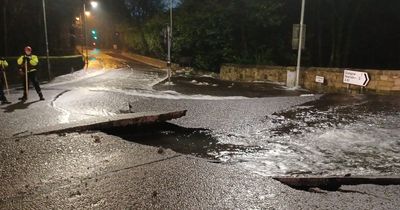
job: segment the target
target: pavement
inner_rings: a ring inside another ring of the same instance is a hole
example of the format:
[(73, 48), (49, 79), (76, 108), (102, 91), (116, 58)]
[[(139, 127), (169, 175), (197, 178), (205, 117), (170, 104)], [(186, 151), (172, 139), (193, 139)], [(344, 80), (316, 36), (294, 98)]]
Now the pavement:
[[(297, 190), (291, 188), (265, 175), (238, 164), (224, 164), (213, 159), (198, 157), (191, 154), (179, 153), (168, 147), (150, 146), (140, 142), (141, 135), (127, 138), (97, 130), (75, 133), (19, 136), (29, 131), (49, 127), (75, 123), (110, 116), (116, 116), (126, 113), (153, 112), (165, 112), (181, 110), (188, 110), (187, 116), (170, 122), (172, 125), (187, 129), (202, 129), (214, 136), (221, 137), (219, 145), (225, 138), (220, 136), (248, 139), (246, 147), (257, 144), (250, 137), (259, 124), (265, 121), (265, 117), (291, 109), (296, 106), (319, 99), (320, 95), (310, 95), (300, 92), (283, 91), (278, 95), (259, 92), (255, 95), (247, 94), (232, 94), (228, 85), (221, 91), (215, 90), (210, 94), (201, 88), (192, 88), (190, 93), (181, 91), (181, 85), (176, 81), (175, 88), (162, 86), (167, 73), (126, 59), (118, 70), (111, 70), (95, 68), (58, 78), (51, 83), (43, 86), (46, 101), (36, 101), (35, 93), (31, 92), (30, 100), (1, 107), (0, 160), (0, 209), (397, 209), (399, 203), (400, 186), (385, 186), (371, 185), (343, 186), (340, 191), (323, 191), (319, 193)], [(17, 89), (11, 91), (10, 101), (16, 101), (21, 92)], [(132, 134), (140, 133), (141, 128), (137, 129), (127, 129)], [(280, 88), (279, 85), (265, 84), (266, 88)], [(174, 134), (166, 132), (164, 136), (174, 138)], [(224, 85), (212, 80), (220, 86)]]

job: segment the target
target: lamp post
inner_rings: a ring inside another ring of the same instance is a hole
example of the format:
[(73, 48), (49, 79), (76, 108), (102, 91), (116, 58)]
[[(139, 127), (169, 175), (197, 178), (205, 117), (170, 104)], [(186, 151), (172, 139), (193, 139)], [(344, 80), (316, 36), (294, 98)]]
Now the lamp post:
[[(83, 36), (84, 42), (83, 46), (84, 44), (85, 54), (84, 52), (85, 56), (85, 67), (87, 70), (88, 66), (88, 57), (87, 40), (87, 32), (86, 27), (87, 17), (86, 4), (86, 0), (84, 0), (83, 3)], [(82, 51), (83, 53), (83, 50)]]
[(298, 88), (301, 86), (299, 85), (300, 75), (301, 59), (303, 40), (304, 20), (305, 4), (305, 0), (302, 0), (301, 12), (300, 23), (299, 41), (298, 52), (297, 64), (296, 71), (296, 87)]
[(49, 80), (53, 79), (52, 78), (51, 72), (51, 68), (49, 54), (49, 48), (48, 35), (47, 24), (46, 9), (45, 0), (42, 0), (43, 12), (44, 23), (45, 37), (46, 50), (47, 62), (47, 67), (49, 76)]
[(7, 22), (6, 20), (7, 16), (6, 11), (7, 13), (6, 7), (8, 3), (8, 0), (5, 0), (3, 6), (3, 19), (4, 35), (4, 54), (6, 57), (8, 53), (7, 38)]
[(168, 79), (170, 82), (171, 74), (171, 67), (172, 69), (171, 56), (172, 41), (173, 29), (173, 4), (172, 0), (170, 0), (170, 27), (167, 28), (168, 40), (168, 59), (167, 63), (168, 67)]
[[(88, 48), (87, 41), (87, 19), (91, 14), (89, 10), (88, 12), (86, 8), (87, 0), (83, 0), (83, 30), (84, 38), (85, 56), (85, 64), (86, 68), (88, 68), (89, 60)], [(90, 3), (93, 9), (98, 7), (98, 2), (96, 1), (91, 1)]]

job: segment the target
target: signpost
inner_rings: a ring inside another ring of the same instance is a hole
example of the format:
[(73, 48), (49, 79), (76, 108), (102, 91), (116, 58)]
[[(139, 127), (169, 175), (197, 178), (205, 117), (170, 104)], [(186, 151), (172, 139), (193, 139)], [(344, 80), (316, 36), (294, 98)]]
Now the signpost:
[(343, 82), (347, 84), (355, 85), (364, 87), (367, 86), (370, 80), (370, 79), (367, 72), (363, 72), (348, 70), (344, 70)]

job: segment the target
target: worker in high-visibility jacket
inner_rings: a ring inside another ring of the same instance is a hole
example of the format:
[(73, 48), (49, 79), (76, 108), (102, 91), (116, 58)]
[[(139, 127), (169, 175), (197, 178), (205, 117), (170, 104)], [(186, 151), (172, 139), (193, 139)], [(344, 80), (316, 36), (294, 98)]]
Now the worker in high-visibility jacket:
[(26, 102), (27, 98), (27, 91), (26, 84), (29, 88), (29, 84), (27, 84), (25, 76), (25, 71), (27, 71), (28, 81), (32, 82), (33, 85), (36, 91), (39, 96), (40, 100), (45, 100), (41, 91), (40, 85), (38, 80), (37, 75), (39, 60), (37, 56), (32, 54), (32, 48), (28, 46), (24, 48), (25, 54), (19, 57), (17, 61), (17, 63), (19, 67), (19, 72), (23, 79), (24, 93), (22, 97), (18, 99)]
[(7, 99), (4, 93), (4, 86), (6, 78), (3, 76), (6, 74), (4, 74), (8, 66), (8, 62), (4, 59), (6, 58), (1, 57), (0, 60), (0, 79), (0, 100), (2, 105), (5, 104), (10, 104), (10, 103)]

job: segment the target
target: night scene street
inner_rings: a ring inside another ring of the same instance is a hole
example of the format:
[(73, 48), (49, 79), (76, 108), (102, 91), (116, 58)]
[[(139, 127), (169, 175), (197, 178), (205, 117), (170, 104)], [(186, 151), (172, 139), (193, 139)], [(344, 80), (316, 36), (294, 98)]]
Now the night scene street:
[(370, 0), (364, 2), (339, 0), (232, 0), (228, 1), (160, 0), (74, 0), (70, 1), (52, 0), (1, 0), (0, 78), (0, 209), (398, 209), (400, 204), (400, 69), (400, 33), (396, 28), (400, 23), (400, 2), (391, 0), (380, 3)]

